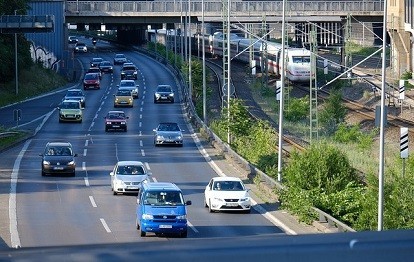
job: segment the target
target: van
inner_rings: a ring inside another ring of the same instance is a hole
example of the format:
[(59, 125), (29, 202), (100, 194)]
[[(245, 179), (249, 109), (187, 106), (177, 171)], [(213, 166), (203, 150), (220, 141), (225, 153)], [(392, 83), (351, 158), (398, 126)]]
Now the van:
[(157, 235), (162, 234), (175, 234), (183, 238), (187, 237), (187, 213), (186, 206), (191, 205), (191, 201), (185, 201), (181, 190), (174, 183), (162, 182), (148, 182), (142, 183), (137, 197), (136, 222), (136, 227), (142, 237), (146, 236), (147, 233), (152, 232)]

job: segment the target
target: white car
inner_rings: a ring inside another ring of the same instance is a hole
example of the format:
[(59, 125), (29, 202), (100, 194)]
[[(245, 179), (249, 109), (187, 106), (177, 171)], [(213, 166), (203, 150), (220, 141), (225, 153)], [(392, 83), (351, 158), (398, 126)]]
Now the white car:
[(119, 84), (120, 85), (117, 85), (119, 91), (119, 89), (124, 90), (122, 89), (128, 90), (130, 91), (134, 99), (139, 97), (138, 85), (136, 85), (134, 80), (121, 80)]
[(81, 52), (85, 53), (87, 52), (87, 48), (86, 44), (78, 42), (79, 43), (76, 43), (74, 51), (77, 52)]
[(110, 172), (111, 182), (111, 189), (116, 196), (119, 193), (139, 193), (140, 184), (144, 182), (149, 180), (149, 175), (143, 163), (139, 161), (120, 161), (116, 163), (116, 164), (112, 172)]
[(213, 177), (210, 181), (206, 187), (204, 193), (204, 205), (209, 208), (209, 212), (220, 211), (241, 211), (246, 213), (250, 213), (251, 207), (251, 200), (248, 190), (240, 178), (232, 177)]

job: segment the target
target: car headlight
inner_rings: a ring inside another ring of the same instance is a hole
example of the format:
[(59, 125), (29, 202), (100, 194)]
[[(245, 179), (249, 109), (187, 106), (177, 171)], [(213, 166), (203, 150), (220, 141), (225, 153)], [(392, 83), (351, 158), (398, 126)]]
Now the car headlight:
[(157, 135), (156, 138), (158, 140), (162, 140), (163, 138), (163, 136), (161, 135)]
[(125, 72), (121, 72), (121, 75), (125, 75)]
[(244, 202), (245, 201), (249, 201), (250, 198), (249, 197), (246, 197), (242, 198), (239, 200)]
[(176, 219), (186, 219), (186, 215), (178, 215), (180, 216), (176, 216)]
[(111, 122), (109, 121), (106, 122), (107, 125), (111, 125)]
[(125, 125), (126, 123), (127, 122), (123, 121), (122, 120), (121, 125)]
[(43, 165), (50, 165), (50, 162), (45, 160), (43, 160)]
[(160, 96), (160, 94), (156, 93), (155, 94), (155, 95), (158, 99)]
[(180, 136), (179, 134), (177, 137), (178, 140), (181, 140), (182, 138), (181, 134)]
[(142, 214), (142, 219), (147, 220), (152, 220), (154, 218), (153, 215), (149, 214)]
[(171, 97), (174, 97), (174, 93), (172, 93), (168, 95)]
[(68, 165), (70, 166), (75, 165), (75, 161), (71, 160), (73, 161), (68, 162), (67, 166)]

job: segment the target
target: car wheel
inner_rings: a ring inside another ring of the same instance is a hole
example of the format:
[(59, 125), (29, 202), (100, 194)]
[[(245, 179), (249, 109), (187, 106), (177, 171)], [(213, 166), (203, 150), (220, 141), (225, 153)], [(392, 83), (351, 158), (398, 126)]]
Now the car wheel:
[(243, 213), (247, 214), (251, 213), (251, 209), (247, 209), (249, 210), (243, 210)]
[(114, 189), (113, 191), (113, 195), (117, 195), (117, 193)]
[(124, 130), (124, 132), (127, 132), (127, 127), (125, 127)]
[(46, 176), (46, 173), (42, 171), (41, 174), (42, 176)]
[(136, 219), (136, 229), (139, 230), (140, 229), (140, 225), (139, 224), (138, 219)]
[(215, 212), (211, 209), (211, 202), (209, 199), (209, 202), (208, 209), (210, 213), (211, 213)]
[(181, 232), (179, 236), (182, 238), (187, 238), (188, 233), (186, 229), (185, 231)]
[(204, 197), (203, 201), (204, 203), (204, 207), (207, 208), (208, 206), (206, 201)]
[(154, 98), (154, 104), (158, 103), (157, 102), (156, 98), (155, 100)]
[(172, 98), (171, 103), (174, 103), (174, 99), (173, 100)]
[(106, 127), (105, 128), (105, 132), (108, 132), (109, 129)]
[(140, 230), (140, 235), (141, 237), (145, 237), (146, 236), (146, 232), (142, 230), (141, 226), (140, 228), (139, 232)]

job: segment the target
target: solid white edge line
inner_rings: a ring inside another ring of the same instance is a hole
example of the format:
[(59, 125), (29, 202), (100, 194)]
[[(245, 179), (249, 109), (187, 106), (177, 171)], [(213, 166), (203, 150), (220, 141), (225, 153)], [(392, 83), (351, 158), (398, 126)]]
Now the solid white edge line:
[(92, 206), (96, 208), (97, 206), (95, 201), (93, 197), (94, 196), (89, 196), (90, 201), (92, 205)]
[(18, 249), (21, 245), (20, 239), (17, 227), (17, 188), (18, 174), (21, 161), (28, 147), (31, 142), (31, 138), (25, 142), (25, 143), (22, 149), (16, 159), (13, 168), (10, 181), (9, 206), (10, 233), (11, 237), (11, 246)]
[(100, 220), (103, 226), (107, 232), (107, 233), (111, 233), (111, 231), (107, 224), (103, 218), (100, 218)]
[(199, 232), (192, 224), (192, 222), (191, 224), (189, 220), (187, 220), (187, 223), (190, 228), (196, 233), (200, 233)]

